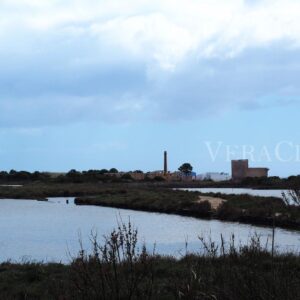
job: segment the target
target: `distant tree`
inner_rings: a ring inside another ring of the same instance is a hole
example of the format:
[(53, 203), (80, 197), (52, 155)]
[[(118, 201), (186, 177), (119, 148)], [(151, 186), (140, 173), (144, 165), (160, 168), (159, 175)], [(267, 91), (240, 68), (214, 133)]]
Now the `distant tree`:
[(138, 173), (142, 174), (144, 172), (140, 170), (136, 170), (132, 172), (134, 173)]
[(66, 174), (71, 175), (76, 174), (80, 174), (80, 172), (74, 169), (72, 169)]
[(31, 178), (31, 173), (30, 173), (26, 171), (22, 171), (18, 172), (15, 176), (16, 176), (16, 179), (23, 180), (30, 180)]
[(71, 169), (66, 175), (66, 177), (72, 178), (74, 177), (78, 177), (82, 174), (80, 172), (74, 169)]
[(106, 169), (102, 169), (98, 172), (101, 174), (109, 173), (110, 172)]
[(131, 177), (130, 173), (126, 173), (122, 175), (121, 178), (121, 179), (128, 180), (133, 180), (132, 175)]
[(157, 182), (166, 181), (164, 180), (166, 179), (161, 176), (155, 176), (154, 179), (154, 181), (159, 181)]
[(5, 171), (1, 171), (0, 174), (0, 179), (3, 180), (7, 180), (8, 176), (8, 173)]
[(17, 173), (17, 171), (16, 171), (12, 169), (13, 170), (10, 170), (9, 174), (12, 175), (18, 174)]
[(109, 171), (109, 173), (118, 173), (118, 170), (115, 168), (111, 168)]
[(186, 175), (187, 175), (192, 172), (193, 168), (190, 163), (185, 163), (181, 165), (178, 169), (178, 170)]
[(81, 182), (82, 180), (82, 176), (81, 172), (78, 171), (74, 169), (72, 169), (66, 174), (66, 178), (72, 182)]

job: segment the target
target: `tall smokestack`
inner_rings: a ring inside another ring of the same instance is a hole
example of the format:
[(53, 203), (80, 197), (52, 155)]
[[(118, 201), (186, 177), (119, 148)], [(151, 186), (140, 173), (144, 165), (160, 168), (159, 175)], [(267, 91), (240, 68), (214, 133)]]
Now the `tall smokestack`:
[(167, 165), (167, 151), (164, 151), (164, 175), (167, 175), (168, 170)]

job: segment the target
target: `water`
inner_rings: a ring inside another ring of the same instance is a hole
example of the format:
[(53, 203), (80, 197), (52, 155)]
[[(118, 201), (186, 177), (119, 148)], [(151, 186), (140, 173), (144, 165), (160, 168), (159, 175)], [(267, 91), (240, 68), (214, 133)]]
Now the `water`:
[(282, 198), (282, 192), (287, 192), (287, 190), (263, 190), (257, 189), (237, 188), (185, 188), (181, 190), (196, 191), (198, 191), (204, 193), (213, 193), (234, 194), (247, 194), (256, 196), (271, 197), (277, 197)]
[(266, 190), (261, 189), (233, 188), (181, 188), (180, 190), (194, 191), (198, 191), (204, 193), (215, 193), (232, 194), (236, 194), (238, 195), (243, 194), (247, 194), (255, 196), (270, 197), (275, 197), (282, 198), (282, 193), (285, 193), (286, 197), (290, 204), (296, 205), (293, 200), (291, 196), (288, 194), (288, 190), (278, 190), (264, 189)]
[[(188, 251), (200, 252), (201, 244), (197, 235), (210, 236), (215, 241), (219, 241), (221, 232), (227, 241), (234, 232), (236, 241), (246, 243), (255, 232), (260, 235), (263, 243), (271, 242), (271, 229), (229, 222), (222, 222), (214, 220), (210, 221), (172, 215), (161, 214), (92, 206), (75, 206), (72, 198), (68, 198), (71, 204), (66, 204), (66, 198), (50, 198), (48, 203), (31, 200), (0, 200), (0, 261), (11, 259), (15, 261), (29, 260), (62, 262), (66, 263), (70, 261), (70, 257), (79, 252), (79, 236), (81, 235), (85, 249), (89, 247), (89, 237), (92, 230), (97, 231), (100, 240), (103, 235), (111, 232), (120, 217), (126, 222), (129, 216), (133, 224), (138, 227), (140, 240), (147, 242), (147, 246), (151, 248), (156, 242), (156, 253), (169, 254), (179, 256), (185, 253), (185, 240), (188, 240)], [(300, 248), (300, 232), (276, 229), (276, 246), (279, 251), (291, 250), (298, 252)]]
[(14, 184), (16, 185), (6, 184), (1, 184), (0, 187), (11, 187), (14, 188), (21, 187), (24, 185), (18, 185)]

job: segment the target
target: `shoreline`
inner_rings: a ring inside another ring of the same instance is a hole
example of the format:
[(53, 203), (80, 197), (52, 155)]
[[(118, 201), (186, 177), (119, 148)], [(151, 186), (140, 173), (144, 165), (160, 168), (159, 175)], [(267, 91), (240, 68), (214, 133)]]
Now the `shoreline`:
[[(179, 194), (174, 197), (176, 191), (170, 191), (168, 196), (174, 199), (173, 203), (168, 203), (166, 199), (167, 195), (147, 195), (146, 190), (144, 196), (141, 192), (137, 195), (134, 195), (134, 191), (128, 191), (128, 195), (119, 195), (119, 199), (117, 195), (103, 194), (98, 196), (84, 197), (78, 197), (73, 201), (77, 205), (89, 205), (127, 209), (138, 211), (172, 214), (200, 219), (226, 221), (272, 228), (275, 223), (275, 228), (279, 228), (300, 231), (300, 208), (296, 207), (284, 207), (281, 202), (281, 198), (271, 197), (261, 197), (242, 194), (242, 195), (207, 193), (177, 191)], [(218, 200), (223, 199), (222, 204), (216, 209), (212, 209), (211, 204), (207, 201), (198, 201), (201, 196), (205, 198), (210, 197)], [(270, 208), (265, 206), (268, 202), (274, 206), (274, 218), (270, 213)], [(153, 204), (151, 197), (157, 197)], [(187, 199), (184, 201), (180, 201), (185, 195)], [(259, 211), (260, 207), (256, 208), (261, 204), (261, 211)], [(290, 214), (293, 213), (293, 218)]]
[[(163, 211), (165, 210), (145, 209), (135, 208), (120, 204), (97, 204), (78, 203), (80, 202), (75, 203), (76, 199), (75, 197), (74, 203), (79, 206), (96, 206), (109, 208), (113, 208), (127, 210), (137, 211), (151, 213), (159, 213), (163, 214), (194, 218), (200, 220), (215, 221), (235, 223), (246, 225), (268, 228), (272, 229), (273, 219), (259, 219), (247, 217), (246, 218), (234, 219), (219, 218), (215, 216), (198, 216), (197, 213), (193, 214), (188, 212), (181, 211), (175, 212)], [(296, 224), (287, 225), (275, 224), (275, 229), (281, 229), (299, 232), (300, 230), (300, 225)]]

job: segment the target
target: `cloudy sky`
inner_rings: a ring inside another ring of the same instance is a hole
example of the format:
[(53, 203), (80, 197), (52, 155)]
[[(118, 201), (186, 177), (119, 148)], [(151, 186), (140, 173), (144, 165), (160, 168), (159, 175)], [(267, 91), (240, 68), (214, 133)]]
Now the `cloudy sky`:
[(272, 175), (286, 176), (300, 173), (300, 133), (299, 129), (300, 87), (300, 0), (125, 0), (0, 0), (0, 169), (65, 171), (74, 168), (81, 170), (116, 167), (123, 170), (141, 169), (145, 171), (162, 168), (162, 151), (168, 149), (171, 169), (175, 170), (185, 161), (191, 162), (197, 172), (216, 171), (230, 171), (229, 159), (247, 157), (253, 166), (268, 166)]

